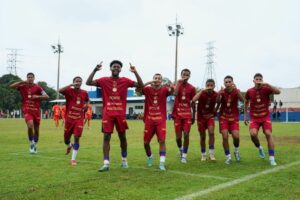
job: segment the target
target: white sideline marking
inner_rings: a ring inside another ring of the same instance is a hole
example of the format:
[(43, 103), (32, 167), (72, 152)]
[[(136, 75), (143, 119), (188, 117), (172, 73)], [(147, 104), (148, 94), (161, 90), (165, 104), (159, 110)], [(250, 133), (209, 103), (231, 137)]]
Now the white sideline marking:
[[(205, 178), (212, 178), (222, 180), (228, 180), (229, 178), (218, 176), (209, 175), (201, 174), (188, 173), (174, 170), (167, 170), (166, 172), (188, 176), (198, 177)], [(57, 160), (68, 161), (67, 159), (63, 158), (54, 157), (48, 156), (43, 156), (35, 154), (32, 155), (27, 153), (25, 155), (24, 152), (19, 152), (21, 153), (12, 153), (12, 155), (19, 156), (19, 155), (26, 156), (26, 155), (34, 157), (38, 157), (47, 159), (52, 160)], [(155, 171), (161, 171), (158, 169), (150, 168), (135, 166), (129, 165), (129, 167), (135, 169), (139, 169)], [(82, 160), (78, 160), (79, 163), (88, 163), (95, 164), (99, 164), (102, 162), (94, 161)], [(118, 164), (114, 164), (112, 165), (116, 165)]]
[(240, 183), (248, 181), (262, 175), (266, 175), (267, 174), (272, 173), (285, 169), (289, 168), (293, 166), (298, 165), (300, 164), (300, 161), (295, 161), (297, 162), (292, 162), (292, 163), (280, 166), (270, 169), (266, 170), (253, 174), (245, 176), (241, 178), (236, 179), (229, 182), (224, 183), (217, 185), (211, 187), (197, 192), (174, 199), (177, 200), (187, 200), (192, 199), (196, 197), (203, 196), (216, 191), (227, 188)]

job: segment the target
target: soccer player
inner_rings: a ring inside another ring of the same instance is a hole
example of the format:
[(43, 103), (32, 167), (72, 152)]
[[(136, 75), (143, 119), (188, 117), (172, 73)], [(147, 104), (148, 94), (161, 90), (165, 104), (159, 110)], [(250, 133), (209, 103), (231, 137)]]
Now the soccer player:
[(163, 171), (167, 170), (165, 167), (166, 149), (165, 141), (166, 135), (166, 119), (167, 115), (166, 110), (166, 103), (167, 97), (174, 91), (169, 87), (161, 86), (162, 78), (161, 74), (155, 74), (152, 81), (146, 83), (145, 86), (151, 84), (151, 86), (145, 87), (142, 90), (142, 92), (145, 96), (144, 122), (145, 126), (144, 127), (144, 146), (147, 157), (147, 164), (150, 168), (152, 165), (153, 159), (150, 144), (152, 138), (156, 133), (159, 144), (160, 163), (158, 168)]
[(85, 117), (84, 126), (87, 122), (88, 124), (88, 129), (90, 129), (90, 121), (92, 118), (92, 105), (90, 104), (88, 104), (88, 106), (87, 110), (85, 114)]
[(197, 116), (198, 130), (200, 134), (201, 157), (201, 161), (205, 161), (207, 160), (206, 155), (206, 146), (205, 142), (206, 138), (206, 129), (208, 130), (209, 142), (209, 156), (210, 160), (214, 161), (216, 160), (214, 154), (214, 145), (215, 141), (214, 134), (214, 129), (215, 125), (214, 118), (216, 114), (216, 110), (215, 107), (218, 93), (214, 91), (215, 85), (215, 81), (212, 79), (208, 79), (206, 82), (206, 88), (197, 93), (193, 98), (193, 102), (196, 102), (198, 100), (197, 112)]
[(216, 111), (220, 106), (219, 121), (220, 132), (222, 135), (224, 152), (226, 157), (225, 164), (231, 164), (232, 162), (229, 145), (228, 140), (228, 133), (232, 134), (234, 149), (234, 153), (236, 161), (240, 161), (240, 155), (238, 150), (240, 141), (239, 136), (239, 118), (238, 101), (244, 102), (244, 98), (240, 93), (239, 89), (237, 89), (233, 81), (233, 77), (228, 75), (224, 79), (224, 84), (225, 88), (222, 87), (218, 94), (217, 101), (217, 106)]
[(14, 83), (10, 85), (10, 88), (14, 89), (19, 90), (20, 93), (22, 98), (22, 110), (28, 130), (28, 137), (30, 144), (30, 148), (29, 150), (31, 154), (36, 153), (37, 153), (37, 145), (39, 137), (40, 116), (41, 116), (40, 110), (40, 106), (41, 100), (47, 100), (49, 97), (43, 89), (42, 87), (34, 83), (35, 75), (31, 72), (27, 74), (27, 80), (25, 81), (21, 81)]
[(60, 106), (57, 104), (55, 104), (52, 109), (53, 113), (53, 119), (55, 123), (56, 128), (58, 128), (59, 124), (59, 122), (61, 111)]
[(114, 60), (110, 63), (111, 77), (104, 77), (94, 80), (93, 79), (96, 72), (102, 69), (102, 62), (96, 66), (90, 75), (86, 82), (87, 85), (100, 87), (102, 92), (103, 97), (103, 112), (102, 127), (102, 131), (104, 135), (103, 142), (103, 147), (104, 165), (97, 171), (101, 172), (108, 171), (110, 162), (109, 161), (109, 155), (111, 135), (113, 132), (115, 125), (117, 130), (120, 142), (122, 162), (121, 167), (124, 168), (128, 168), (127, 157), (127, 147), (126, 130), (128, 128), (125, 115), (126, 113), (126, 107), (127, 89), (130, 87), (142, 87), (143, 83), (135, 67), (130, 64), (130, 71), (136, 76), (137, 82), (124, 77), (119, 77), (123, 64), (119, 60)]
[(64, 103), (61, 107), (61, 112), (62, 122), (62, 126), (64, 126), (65, 122), (65, 116), (66, 110), (66, 106)]
[(267, 83), (263, 82), (263, 78), (262, 74), (258, 73), (254, 75), (254, 87), (247, 90), (245, 95), (244, 112), (244, 119), (245, 125), (248, 125), (249, 121), (248, 122), (247, 110), (250, 102), (250, 123), (249, 129), (252, 141), (259, 151), (259, 157), (264, 159), (265, 155), (263, 149), (258, 138), (258, 132), (260, 127), (262, 127), (264, 133), (268, 144), (269, 156), (270, 165), (274, 166), (278, 164), (275, 162), (274, 153), (274, 144), (272, 136), (272, 125), (270, 117), (269, 107), (270, 101), (270, 95), (275, 94), (280, 94), (280, 90), (277, 88)]
[[(196, 88), (189, 83), (188, 82), (191, 73), (189, 69), (183, 69), (181, 72), (181, 79), (178, 80), (174, 92), (175, 98), (172, 116), (173, 116), (176, 136), (176, 142), (179, 149), (179, 153), (180, 157), (182, 163), (187, 163), (186, 159), (189, 145), (189, 135), (191, 126), (195, 120), (195, 104), (192, 100), (196, 93)], [(183, 148), (182, 145), (182, 135), (184, 140), (183, 143)]]
[[(72, 157), (69, 163), (74, 166), (77, 165), (76, 158), (78, 150), (80, 146), (79, 141), (83, 131), (84, 112), (86, 111), (89, 100), (87, 91), (80, 89), (82, 82), (82, 78), (78, 76), (73, 79), (73, 83), (64, 87), (58, 91), (65, 96), (66, 100), (66, 118), (64, 132), (64, 141), (67, 146), (66, 154), (70, 154), (71, 149), (73, 149), (72, 153)], [(74, 144), (71, 143), (71, 137), (73, 133), (74, 139)]]

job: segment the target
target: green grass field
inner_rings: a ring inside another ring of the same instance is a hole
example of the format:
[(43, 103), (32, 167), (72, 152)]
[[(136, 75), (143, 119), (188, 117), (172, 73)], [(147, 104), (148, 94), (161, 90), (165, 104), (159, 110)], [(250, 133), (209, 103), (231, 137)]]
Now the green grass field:
[[(196, 125), (193, 126), (187, 164), (182, 164), (178, 158), (172, 122), (168, 122), (167, 137), (167, 172), (160, 172), (157, 168), (159, 160), (157, 139), (152, 140), (152, 151), (154, 155), (154, 166), (150, 168), (146, 167), (146, 158), (143, 146), (143, 121), (128, 121), (130, 129), (127, 133), (128, 143), (128, 157), (129, 169), (120, 168), (121, 160), (119, 142), (116, 134), (113, 135), (111, 143), (110, 172), (100, 173), (96, 170), (102, 165), (102, 135), (100, 131), (100, 120), (92, 121), (91, 130), (85, 129), (81, 141), (81, 146), (77, 156), (78, 166), (69, 166), (70, 155), (64, 155), (65, 147), (63, 140), (63, 128), (56, 129), (52, 120), (43, 120), (41, 126), (41, 134), (38, 146), (38, 154), (30, 156), (25, 123), (22, 119), (0, 119), (0, 199), (100, 199), (170, 199), (194, 197), (194, 199), (283, 199), (300, 199), (300, 123), (274, 123), (273, 128), (276, 150), (277, 167), (270, 166), (267, 158), (263, 160), (258, 158), (257, 150), (250, 140), (247, 127), (241, 124), (241, 139), (240, 152), (242, 159), (241, 163), (234, 162), (230, 165), (224, 164), (225, 157), (221, 143), (221, 135), (217, 132), (218, 126), (216, 128), (216, 162), (200, 162), (200, 155), (199, 138)], [(266, 140), (261, 132), (259, 135), (267, 155)]]

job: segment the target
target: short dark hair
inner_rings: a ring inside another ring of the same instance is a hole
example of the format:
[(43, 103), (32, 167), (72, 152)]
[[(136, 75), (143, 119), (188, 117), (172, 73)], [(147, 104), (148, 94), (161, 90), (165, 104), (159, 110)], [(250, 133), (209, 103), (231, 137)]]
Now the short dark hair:
[(73, 78), (73, 82), (78, 78), (82, 79), (81, 80), (83, 79), (79, 76), (77, 76)]
[(254, 75), (254, 79), (257, 77), (259, 77), (263, 78), (263, 75), (261, 73), (257, 73)]
[(25, 77), (29, 77), (27, 76), (31, 75), (34, 77), (35, 77), (34, 73), (30, 72), (26, 74), (28, 75)]
[(233, 77), (229, 75), (225, 76), (224, 80), (227, 79), (231, 79), (233, 82)]
[(111, 67), (115, 64), (119, 64), (122, 68), (123, 65), (121, 61), (117, 60), (113, 60), (112, 62), (111, 60), (110, 67)]
[(153, 79), (155, 76), (161, 76), (161, 77), (163, 76), (159, 73), (157, 73), (153, 75)]
[(181, 73), (181, 74), (185, 71), (190, 73), (191, 75), (191, 71), (188, 69), (186, 68), (182, 70)]
[(215, 83), (214, 79), (207, 79), (206, 81), (206, 85), (207, 83), (211, 83), (215, 84)]

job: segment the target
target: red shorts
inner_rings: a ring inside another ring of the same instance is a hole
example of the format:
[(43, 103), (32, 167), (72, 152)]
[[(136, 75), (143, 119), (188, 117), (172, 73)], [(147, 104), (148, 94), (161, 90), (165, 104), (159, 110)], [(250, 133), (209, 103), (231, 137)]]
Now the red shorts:
[(273, 131), (272, 130), (272, 123), (270, 117), (271, 116), (267, 116), (263, 118), (252, 118), (250, 121), (249, 129), (257, 129), (255, 130), (259, 131), (259, 129), (261, 126), (264, 132), (267, 130)]
[(87, 114), (85, 114), (85, 119), (91, 120), (92, 116), (93, 115)]
[(237, 120), (230, 121), (225, 119), (220, 118), (219, 121), (219, 123), (220, 133), (225, 130), (230, 132), (235, 131), (239, 131), (239, 121)]
[(162, 142), (165, 141), (166, 137), (166, 122), (164, 121), (159, 123), (155, 122), (151, 122), (147, 121), (145, 122), (144, 131), (144, 142), (150, 142), (152, 138), (156, 133), (157, 137), (158, 142)]
[(126, 121), (125, 116), (104, 116), (102, 120), (102, 132), (105, 133), (113, 133), (114, 127), (114, 125), (116, 125), (116, 129), (118, 133), (125, 133), (126, 129), (128, 129), (128, 126)]
[(67, 120), (65, 123), (64, 132), (64, 136), (65, 140), (69, 140), (72, 134), (77, 137), (81, 137), (83, 130), (83, 120)]
[(185, 133), (189, 133), (191, 128), (192, 123), (192, 119), (186, 119), (178, 118), (174, 118), (174, 124), (175, 132), (177, 133), (181, 133), (183, 131)]
[(215, 126), (214, 117), (212, 117), (208, 119), (202, 119), (204, 118), (197, 119), (198, 127), (198, 131), (201, 132), (205, 132), (206, 129), (208, 129), (208, 127), (213, 127)]
[(34, 113), (36, 114), (30, 113), (24, 113), (24, 118), (26, 123), (29, 121), (33, 121), (34, 125), (35, 125), (39, 126), (40, 124), (40, 113)]
[(54, 121), (58, 121), (60, 118), (60, 116), (58, 115), (54, 115), (53, 118)]

